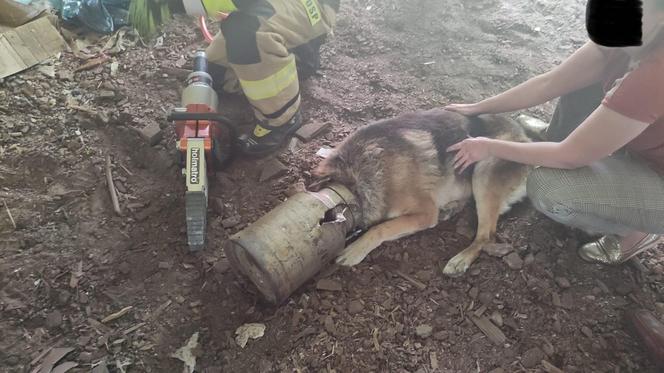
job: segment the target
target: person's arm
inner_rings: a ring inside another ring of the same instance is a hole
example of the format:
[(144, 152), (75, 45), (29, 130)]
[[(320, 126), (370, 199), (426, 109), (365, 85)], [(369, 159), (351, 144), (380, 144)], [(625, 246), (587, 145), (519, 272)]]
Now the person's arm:
[(553, 168), (572, 169), (588, 165), (609, 155), (618, 150), (637, 136), (647, 128), (649, 124), (628, 117), (601, 105), (578, 127), (561, 143), (547, 142), (522, 143), (486, 138), (469, 138), (450, 147), (447, 151), (457, 151), (454, 162), (457, 169), (461, 172), (470, 165), (480, 160), (492, 156), (506, 160), (536, 166), (543, 166)]
[(587, 42), (558, 66), (546, 73), (539, 75), (500, 94), (473, 104), (453, 104), (446, 106), (446, 109), (458, 112), (467, 115), (474, 115), (486, 113), (504, 113), (529, 108), (544, 103), (553, 99), (600, 81), (608, 62), (604, 50), (593, 42)]

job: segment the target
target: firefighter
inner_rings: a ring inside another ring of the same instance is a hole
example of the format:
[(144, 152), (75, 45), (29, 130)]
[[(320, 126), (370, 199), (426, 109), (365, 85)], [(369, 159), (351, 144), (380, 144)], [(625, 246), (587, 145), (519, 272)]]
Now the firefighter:
[(225, 92), (244, 94), (253, 108), (257, 122), (252, 132), (240, 138), (240, 146), (243, 153), (252, 156), (264, 156), (279, 148), (301, 125), (300, 107), (301, 103), (299, 79), (311, 75), (319, 66), (319, 48), (333, 28), (340, 0), (184, 0), (185, 9), (189, 15), (208, 15), (221, 20), (221, 32), (216, 35), (207, 49), (211, 75)]

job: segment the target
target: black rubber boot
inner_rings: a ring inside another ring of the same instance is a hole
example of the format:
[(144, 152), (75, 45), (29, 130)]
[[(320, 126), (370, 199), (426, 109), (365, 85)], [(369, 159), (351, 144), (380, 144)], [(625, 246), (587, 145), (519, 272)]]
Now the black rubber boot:
[[(243, 155), (259, 157), (269, 154), (279, 149), (301, 126), (301, 115), (298, 110), (290, 121), (278, 127), (274, 127), (263, 124), (259, 124), (250, 135), (243, 135), (239, 138), (239, 142), (238, 146)], [(268, 132), (262, 136), (261, 132)]]

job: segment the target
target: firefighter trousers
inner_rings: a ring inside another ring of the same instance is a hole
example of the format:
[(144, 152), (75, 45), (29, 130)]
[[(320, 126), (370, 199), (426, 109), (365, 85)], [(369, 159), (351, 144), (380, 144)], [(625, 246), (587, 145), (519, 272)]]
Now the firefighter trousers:
[(259, 124), (253, 132), (259, 137), (288, 122), (300, 108), (300, 91), (298, 73), (311, 73), (318, 68), (318, 51), (326, 36), (332, 31), (339, 5), (339, 0), (259, 0), (249, 8), (232, 12), (226, 20), (222, 21), (220, 33), (215, 36), (207, 51), (209, 61), (224, 67), (223, 82), (223, 90), (229, 92), (243, 92), (252, 106)]

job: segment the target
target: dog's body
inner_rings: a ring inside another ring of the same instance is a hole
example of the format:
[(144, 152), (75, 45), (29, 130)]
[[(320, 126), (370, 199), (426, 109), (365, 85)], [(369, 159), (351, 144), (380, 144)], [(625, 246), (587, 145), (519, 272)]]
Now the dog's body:
[(522, 126), (503, 117), (493, 116), (468, 117), (441, 109), (432, 109), (403, 115), (371, 124), (359, 129), (338, 146), (333, 153), (319, 165), (315, 172), (317, 177), (330, 179), (346, 186), (356, 195), (362, 212), (361, 227), (367, 231), (343, 251), (337, 259), (338, 264), (349, 266), (357, 265), (374, 249), (386, 241), (397, 239), (434, 226), (441, 220), (446, 220), (462, 209), (471, 196), (475, 197), (478, 219), (478, 227), (475, 239), (470, 246), (451, 259), (443, 271), (450, 276), (462, 275), (478, 256), (483, 245), (493, 241), (499, 215), (525, 196), (525, 181), (530, 167), (493, 158), (479, 162), (461, 175), (454, 173), (453, 154), (446, 151), (448, 147), (470, 136), (481, 136), (528, 143), (532, 140)]

